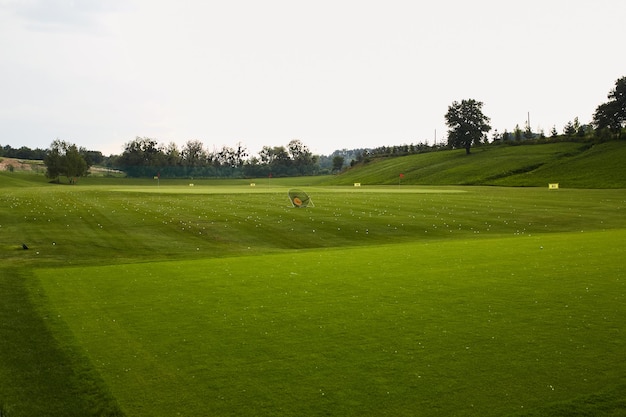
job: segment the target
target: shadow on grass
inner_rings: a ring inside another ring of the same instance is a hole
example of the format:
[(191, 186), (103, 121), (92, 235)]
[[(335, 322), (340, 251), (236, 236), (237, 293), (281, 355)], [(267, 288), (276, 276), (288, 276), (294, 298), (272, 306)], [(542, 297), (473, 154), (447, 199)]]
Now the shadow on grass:
[(32, 277), (19, 268), (0, 268), (0, 293), (3, 299), (0, 308), (0, 417), (41, 416), (120, 416), (124, 415), (101, 379), (91, 368), (88, 360), (72, 346), (56, 339), (51, 330), (49, 318), (40, 312), (32, 299), (29, 287), (34, 285)]

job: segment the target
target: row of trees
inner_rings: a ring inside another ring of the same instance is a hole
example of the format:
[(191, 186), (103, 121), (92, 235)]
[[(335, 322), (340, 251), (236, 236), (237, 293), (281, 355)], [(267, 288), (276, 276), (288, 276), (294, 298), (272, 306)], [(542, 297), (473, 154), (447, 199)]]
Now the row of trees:
[[(48, 150), (39, 148), (32, 149), (25, 146), (18, 148), (14, 148), (9, 145), (0, 146), (0, 157), (19, 159), (24, 160), (44, 160), (47, 154), (55, 146), (59, 146), (55, 142), (61, 142), (57, 139)], [(79, 153), (83, 156), (89, 165), (100, 164), (105, 160), (104, 155), (99, 151), (88, 150), (83, 147), (78, 148)]]
[[(602, 140), (606, 140), (614, 138), (621, 139), (626, 126), (626, 77), (622, 77), (616, 81), (614, 89), (609, 92), (608, 97), (609, 101), (599, 105), (594, 113), (591, 124), (582, 125), (576, 117), (573, 122), (568, 122), (564, 128), (564, 135), (570, 139), (574, 137), (594, 137)], [(472, 99), (456, 101), (449, 107), (445, 117), (448, 128), (448, 146), (452, 148), (464, 148), (468, 155), (470, 152), (471, 146), (488, 142), (487, 134), (491, 129), (489, 117), (485, 116), (482, 111), (483, 103)], [(494, 141), (514, 139), (518, 141), (525, 139), (546, 139), (544, 132), (537, 134), (533, 133), (528, 123), (524, 132), (517, 125), (512, 135), (506, 131), (501, 135), (496, 131), (493, 137)], [(558, 133), (554, 126), (550, 133), (552, 138), (558, 138)]]
[(122, 170), (130, 177), (160, 176), (169, 177), (221, 177), (244, 176), (254, 177), (274, 175), (279, 176), (312, 175), (317, 174), (319, 169), (319, 157), (312, 154), (308, 147), (299, 140), (294, 139), (286, 146), (264, 146), (257, 156), (249, 157), (247, 149), (239, 142), (236, 147), (223, 146), (220, 150), (208, 151), (201, 142), (196, 140), (188, 141), (180, 150), (175, 143), (159, 144), (155, 139), (138, 137), (127, 143), (122, 154), (111, 158), (108, 164), (111, 168)]
[[(198, 140), (188, 141), (181, 149), (173, 142), (166, 145), (160, 144), (154, 139), (138, 137), (126, 144), (122, 154), (105, 158), (100, 152), (87, 150), (57, 139), (53, 142), (48, 150), (22, 148), (14, 149), (9, 146), (0, 147), (0, 156), (13, 157), (24, 159), (44, 159), (47, 169), (47, 176), (55, 180), (64, 175), (72, 182), (77, 178), (87, 174), (91, 165), (104, 163), (107, 167), (121, 170), (131, 177), (161, 176), (168, 177), (248, 177), (314, 175), (320, 173), (338, 172), (345, 166), (347, 160), (352, 165), (377, 157), (399, 156), (434, 151), (444, 148), (464, 148), (469, 155), (471, 146), (490, 142), (486, 134), (491, 130), (490, 119), (482, 113), (483, 103), (472, 99), (452, 102), (444, 116), (449, 129), (447, 146), (442, 144), (430, 146), (426, 144), (390, 146), (369, 149), (336, 151), (330, 156), (313, 155), (307, 146), (297, 139), (292, 140), (287, 146), (264, 146), (257, 156), (250, 157), (246, 148), (240, 142), (234, 148), (226, 146), (210, 151)], [(592, 138), (601, 140), (622, 139), (626, 125), (626, 76), (616, 80), (614, 89), (609, 92), (607, 102), (598, 106), (590, 124), (581, 124), (576, 117), (564, 127), (564, 136), (560, 136), (554, 126), (550, 134), (552, 139)], [(527, 124), (525, 131), (516, 126), (514, 132), (501, 134), (496, 131), (492, 138), (494, 142), (528, 139), (547, 139), (544, 132), (534, 133)]]
[(23, 146), (19, 148), (14, 148), (9, 145), (0, 146), (0, 157), (13, 158), (17, 159), (32, 160), (44, 160), (47, 150), (39, 148), (33, 149)]
[(492, 136), (492, 142), (507, 141), (514, 141), (519, 142), (523, 140), (530, 140), (537, 139), (541, 140), (549, 138), (555, 140), (561, 137), (567, 140), (578, 138), (590, 138), (594, 136), (598, 136), (599, 132), (596, 131), (591, 124), (581, 124), (577, 116), (573, 121), (568, 121), (564, 127), (562, 133), (559, 133), (555, 126), (552, 127), (548, 137), (543, 129), (538, 132), (533, 132), (528, 122), (522, 131), (518, 123), (512, 132), (505, 130), (503, 134), (495, 130)]

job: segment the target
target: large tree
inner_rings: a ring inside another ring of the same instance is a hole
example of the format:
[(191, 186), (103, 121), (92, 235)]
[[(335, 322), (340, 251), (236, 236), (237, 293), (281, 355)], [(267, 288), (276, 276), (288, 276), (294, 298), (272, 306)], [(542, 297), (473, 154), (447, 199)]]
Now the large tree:
[(344, 165), (345, 159), (342, 155), (337, 155), (332, 158), (332, 168), (333, 172), (338, 172), (342, 171)]
[(46, 177), (53, 179), (57, 179), (62, 175), (67, 177), (70, 183), (75, 183), (78, 178), (88, 174), (89, 165), (86, 160), (84, 154), (73, 144), (57, 139), (53, 141), (44, 159), (44, 163), (47, 168)]
[(449, 127), (448, 134), (448, 145), (454, 148), (465, 148), (466, 154), (470, 154), (470, 149), (473, 144), (478, 144), (485, 136), (485, 134), (491, 130), (491, 126), (489, 125), (490, 119), (482, 113), (482, 109), (483, 103), (472, 99), (460, 101), (460, 103), (456, 101), (449, 106), (448, 111), (445, 116), (447, 126)]
[(595, 128), (599, 130), (608, 129), (613, 132), (617, 133), (621, 137), (621, 130), (626, 126), (626, 77), (622, 77), (616, 81), (614, 89), (610, 91), (608, 95), (609, 101), (600, 105), (597, 107), (593, 117), (593, 124)]
[(160, 169), (165, 165), (166, 157), (162, 149), (160, 149), (156, 140), (149, 138), (136, 137), (136, 139), (125, 144), (125, 150), (118, 159), (119, 168), (125, 171), (127, 175), (132, 177), (151, 176), (157, 175)]
[(294, 139), (289, 142), (287, 148), (293, 162), (293, 166), (295, 166), (301, 175), (309, 174), (313, 173), (316, 164), (318, 159), (300, 139)]
[(183, 147), (181, 155), (182, 159), (184, 165), (192, 167), (205, 166), (207, 165), (208, 155), (205, 149), (203, 144), (198, 140), (191, 140), (186, 142), (185, 146)]

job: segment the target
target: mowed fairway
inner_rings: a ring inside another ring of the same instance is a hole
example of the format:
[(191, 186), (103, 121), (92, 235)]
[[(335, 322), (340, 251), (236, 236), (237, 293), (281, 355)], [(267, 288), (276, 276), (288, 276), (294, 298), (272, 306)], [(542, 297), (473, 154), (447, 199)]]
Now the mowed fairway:
[[(465, 187), (327, 187), (302, 185), (316, 203), (314, 208), (292, 209), (285, 193), (290, 185), (271, 185), (160, 184), (52, 186), (3, 189), (3, 274), (25, 288), (60, 350), (76, 352), (84, 381), (102, 389), (101, 402), (113, 403), (127, 416), (346, 415), (545, 415), (624, 414), (626, 385), (626, 271), (623, 245), (626, 240), (626, 195), (623, 190), (562, 190)], [(35, 398), (20, 397), (19, 390), (2, 388), (0, 400), (14, 416), (29, 415), (19, 410), (46, 410)], [(50, 416), (83, 403), (58, 387), (62, 400), (51, 401)], [(25, 385), (36, 376), (20, 375), (14, 382)], [(13, 363), (4, 363), (0, 375), (11, 375)], [(16, 248), (26, 238), (32, 249)], [(46, 346), (24, 347), (45, 352)]]

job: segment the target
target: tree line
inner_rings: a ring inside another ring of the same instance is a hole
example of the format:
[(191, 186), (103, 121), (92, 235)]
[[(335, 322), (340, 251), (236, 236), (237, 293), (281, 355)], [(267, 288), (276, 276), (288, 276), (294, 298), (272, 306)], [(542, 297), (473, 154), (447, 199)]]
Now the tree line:
[(224, 146), (213, 151), (207, 150), (202, 142), (195, 140), (187, 141), (181, 149), (173, 142), (166, 145), (158, 143), (155, 139), (138, 137), (125, 145), (124, 152), (118, 156), (111, 157), (106, 165), (124, 172), (131, 177), (157, 176), (170, 178), (185, 177), (245, 177), (314, 175), (319, 173), (319, 156), (313, 154), (303, 142), (297, 139), (291, 140), (287, 146), (264, 146), (257, 156), (250, 156), (246, 147), (239, 142), (235, 147)]
[[(37, 148), (33, 149), (25, 146), (18, 148), (14, 148), (9, 145), (0, 146), (0, 157), (11, 158), (25, 160), (44, 160), (46, 156), (55, 146), (61, 144), (55, 142), (65, 142), (57, 139), (51, 145), (48, 149)], [(100, 164), (105, 160), (105, 156), (99, 151), (88, 150), (83, 147), (77, 148), (79, 152), (85, 159), (89, 165)], [(67, 141), (65, 145), (70, 145)]]
[[(489, 143), (490, 118), (482, 113), (483, 102), (472, 99), (452, 102), (444, 116), (449, 129), (447, 143), (430, 145), (423, 143), (386, 146), (370, 149), (337, 150), (328, 156), (314, 155), (302, 141), (294, 139), (285, 146), (264, 146), (257, 156), (250, 156), (245, 146), (239, 142), (235, 147), (224, 146), (211, 152), (198, 140), (189, 141), (180, 149), (176, 143), (162, 144), (151, 138), (139, 137), (125, 144), (123, 154), (104, 157), (100, 151), (92, 151), (58, 139), (46, 150), (23, 147), (15, 149), (8, 146), (0, 147), (0, 156), (22, 159), (43, 159), (47, 169), (46, 175), (56, 181), (63, 175), (72, 183), (79, 177), (87, 175), (91, 166), (97, 164), (122, 171), (129, 177), (148, 177), (157, 176), (166, 178), (197, 177), (252, 177), (317, 175), (339, 172), (347, 166), (367, 162), (376, 157), (393, 157), (448, 149), (463, 148), (469, 155), (471, 147)], [(532, 132), (529, 121), (523, 130), (517, 125), (510, 134), (506, 129), (502, 134), (495, 131), (491, 138), (491, 143), (526, 144), (568, 140), (604, 140), (622, 139), (626, 126), (626, 76), (615, 81), (615, 86), (608, 94), (608, 101), (598, 106), (589, 124), (581, 124), (577, 117), (565, 125), (561, 135), (553, 125), (548, 137), (544, 131)]]
[(28, 160), (43, 160), (46, 154), (47, 150), (39, 148), (34, 149), (24, 146), (18, 148), (14, 148), (9, 145), (0, 146), (0, 157)]
[[(577, 118), (567, 123), (563, 131), (564, 139), (582, 138), (602, 140), (621, 139), (625, 132), (626, 122), (626, 77), (622, 77), (615, 82), (615, 86), (607, 95), (608, 101), (599, 105), (596, 109), (590, 124), (581, 124)], [(456, 101), (451, 104), (445, 116), (446, 123), (448, 127), (448, 148), (464, 148), (469, 155), (471, 146), (489, 142), (487, 134), (491, 129), (490, 118), (483, 114), (482, 109), (483, 103), (473, 99), (467, 99), (460, 102)], [(547, 140), (545, 132), (533, 133), (528, 122), (526, 128), (523, 132), (517, 125), (512, 135), (506, 131), (501, 135), (495, 132), (493, 142), (507, 141), (538, 140)], [(556, 140), (560, 137), (554, 125), (550, 133), (552, 140)]]

